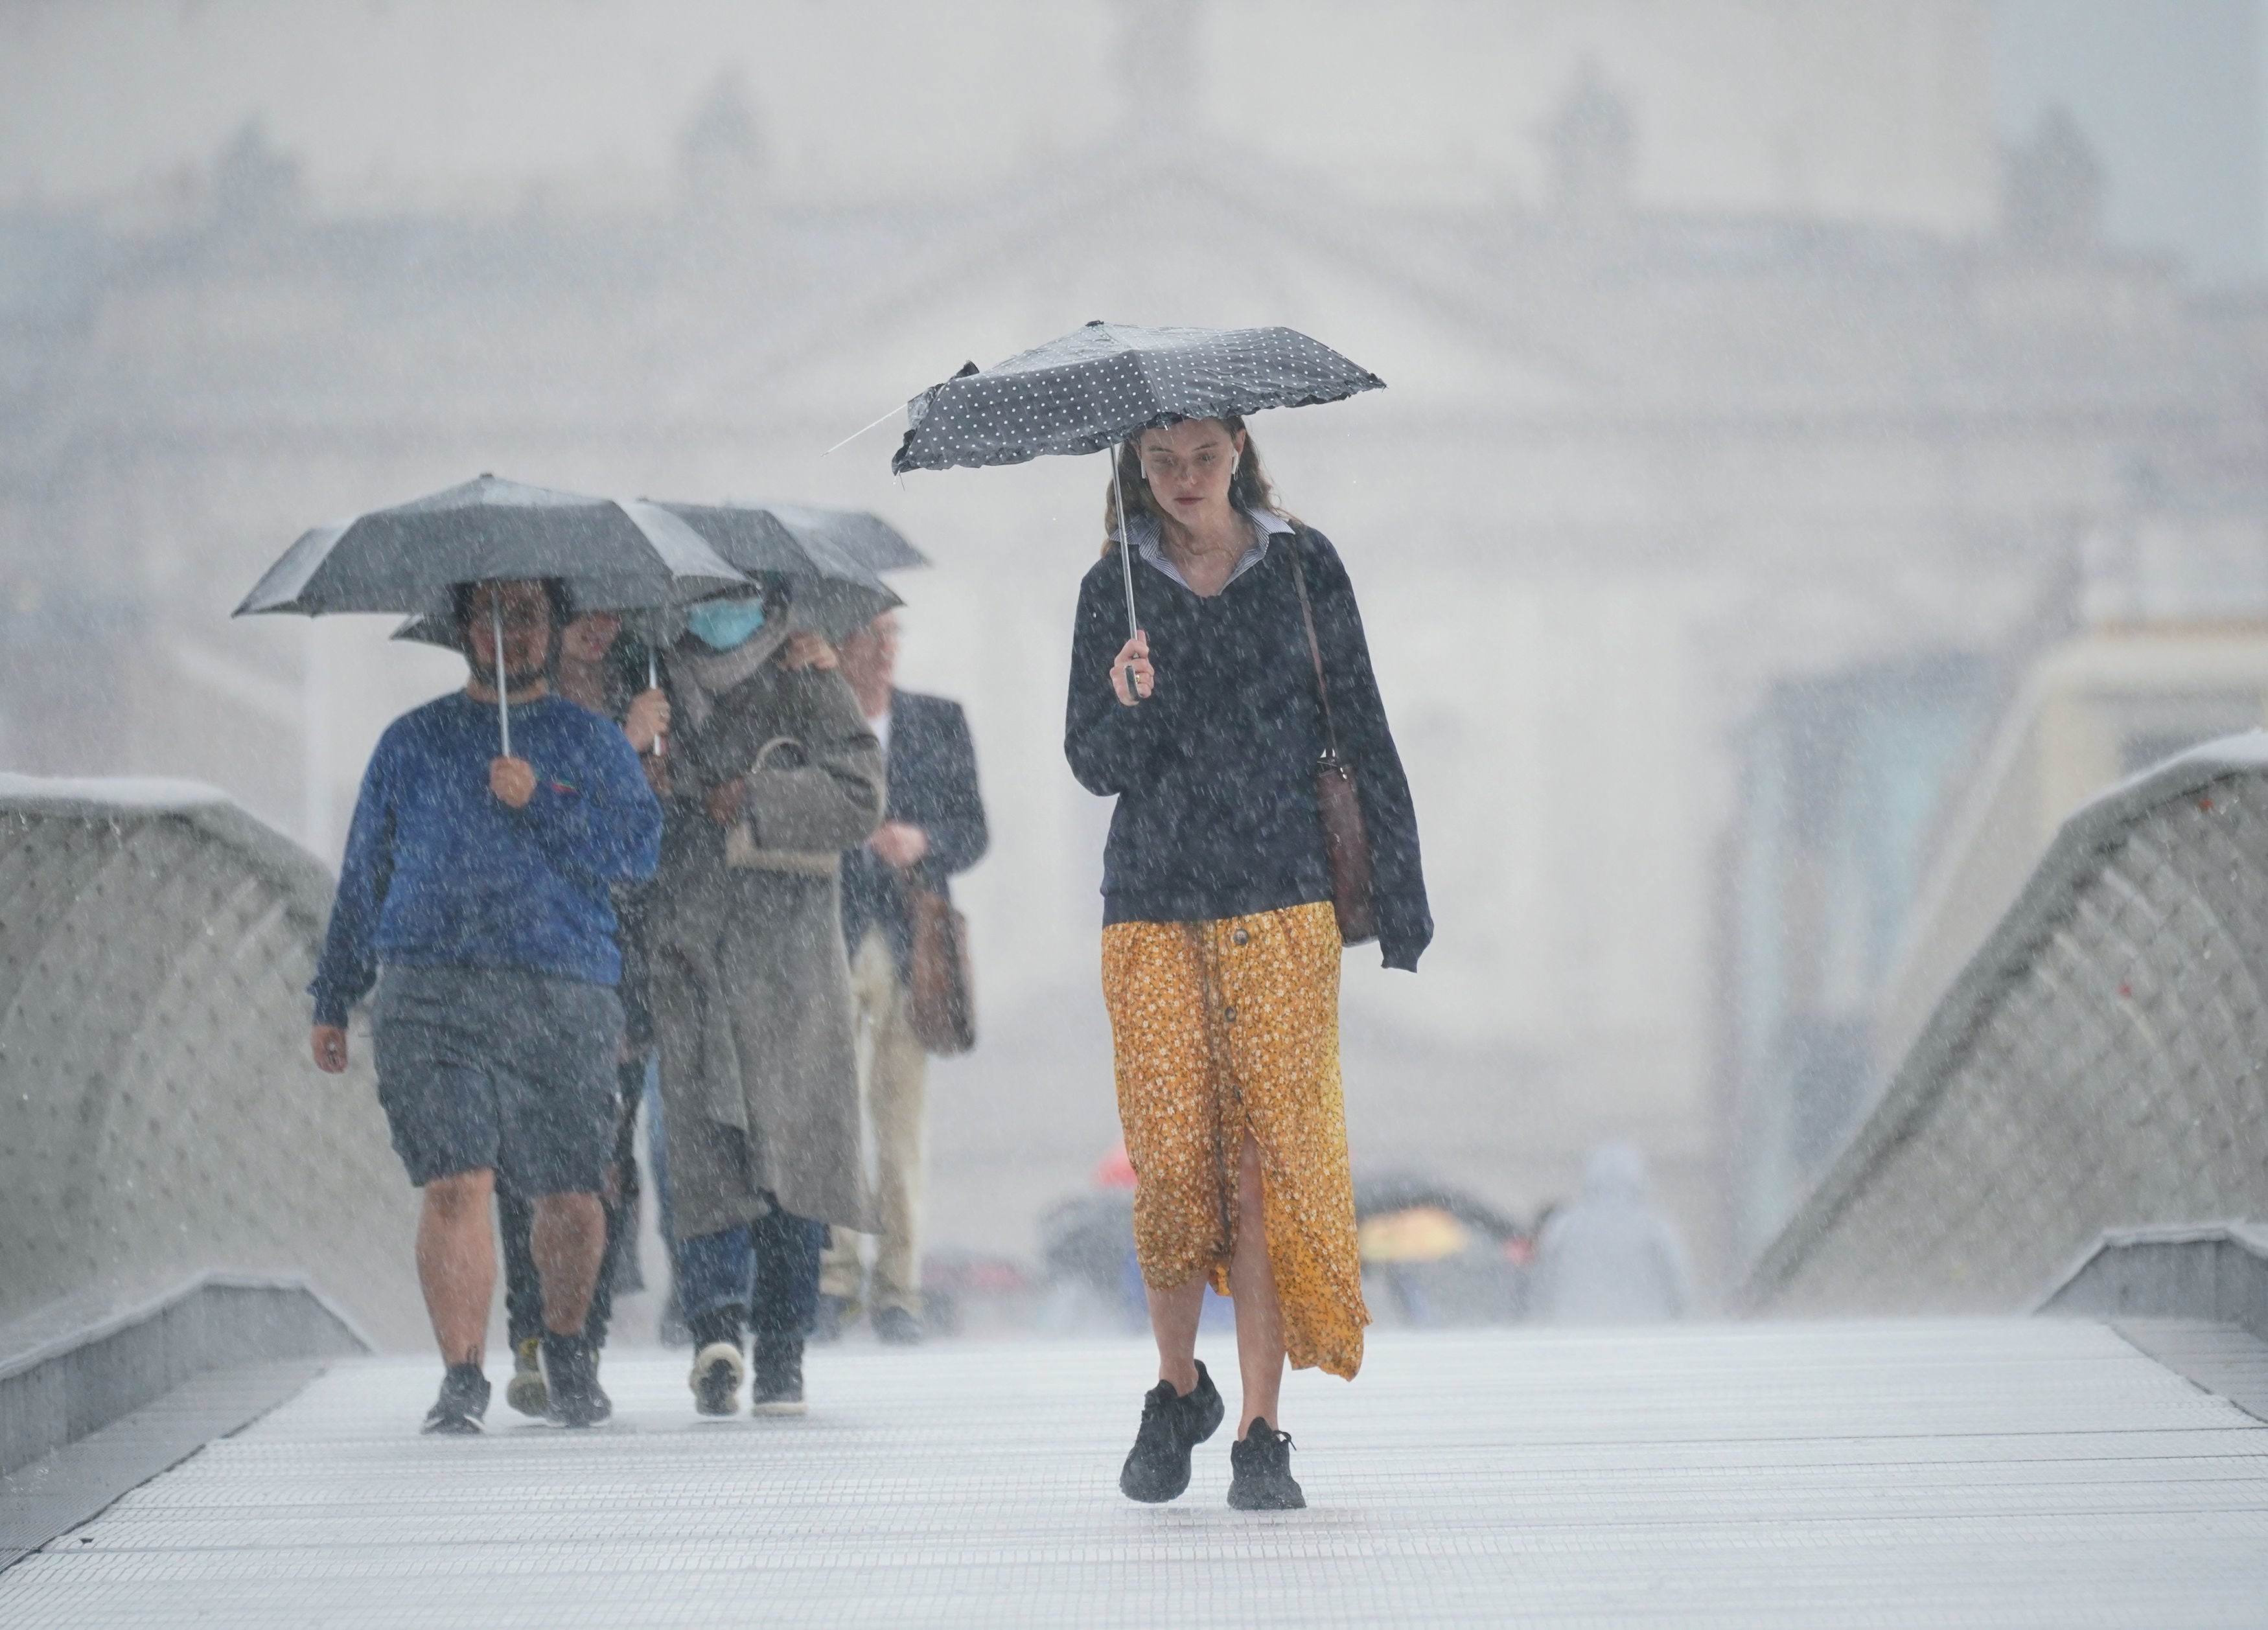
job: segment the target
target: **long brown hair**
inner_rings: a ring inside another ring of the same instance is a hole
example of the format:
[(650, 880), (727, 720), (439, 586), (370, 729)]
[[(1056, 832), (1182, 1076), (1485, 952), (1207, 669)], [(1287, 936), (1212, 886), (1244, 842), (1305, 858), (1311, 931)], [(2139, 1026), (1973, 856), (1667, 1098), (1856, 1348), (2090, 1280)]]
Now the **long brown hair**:
[[(1275, 496), (1256, 444), (1241, 415), (1223, 415), (1219, 419), (1233, 437), (1241, 433), (1246, 437), (1240, 459), (1232, 476), (1228, 497), (1232, 504), (1241, 510), (1276, 510)], [(1138, 445), (1142, 431), (1138, 430), (1123, 442), (1116, 453), (1119, 486), (1123, 486), (1130, 515), (1135, 519), (1147, 519), (1162, 527), (1162, 518), (1151, 487), (1142, 471)], [(1118, 524), (1116, 486), (1106, 485), (1102, 554), (1107, 557), (1116, 547)]]

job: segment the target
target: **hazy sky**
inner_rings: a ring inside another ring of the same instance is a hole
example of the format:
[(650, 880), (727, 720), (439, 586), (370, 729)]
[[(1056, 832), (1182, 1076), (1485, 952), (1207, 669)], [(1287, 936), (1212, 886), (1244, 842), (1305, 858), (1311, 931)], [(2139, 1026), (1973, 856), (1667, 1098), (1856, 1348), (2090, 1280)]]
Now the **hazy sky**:
[[(434, 175), (449, 174), (458, 197), (513, 202), (536, 180), (604, 198), (641, 195), (670, 173), (676, 130), (723, 72), (751, 86), (778, 175), (795, 195), (860, 190), (893, 173), (915, 190), (1001, 174), (1097, 138), (1125, 92), (1119, 0), (937, 7), (908, 0), (780, 0), (762, 6), (717, 0), (490, 0), (459, 8), (413, 0), (336, 0), (320, 7), (243, 0), (0, 0), (0, 200), (102, 196), (206, 163), (248, 112), (263, 110), (272, 137), (305, 159), (327, 206), (384, 208), (430, 199)], [(1329, 51), (1361, 55), (1382, 96), (1394, 62), (1441, 82), (1395, 117), (1432, 159), (1393, 169), (1395, 133), (1361, 125), (1359, 99), (1327, 126), (1358, 145), (1333, 161), (1350, 180), (1366, 161), (1396, 190), (1486, 187), (1510, 159), (1487, 151), (1489, 129), (1508, 131), (1521, 165), (1588, 32), (1621, 30), (1616, 67), (1653, 131), (1641, 178), (1675, 202), (1750, 207), (1764, 201), (1734, 185), (1720, 200), (1679, 180), (1678, 162), (1755, 167), (1753, 115), (1787, 122), (1781, 162), (1823, 166), (1824, 187), (1794, 189), (1837, 210), (1920, 221), (1948, 217), (1889, 203), (1896, 166), (1859, 154), (1837, 192), (1832, 133), (1874, 127), (1914, 151), (1965, 121), (1958, 94), (1892, 71), (1908, 52), (1884, 46), (1858, 86), (1804, 52), (1822, 3), (1730, 8), (1682, 0), (1491, 0), (1502, 11), (1408, 0), (1387, 15), (1362, 6), (1139, 0), (1154, 44), (1205, 39), (1204, 59), (1242, 28), (1274, 37), (1263, 58), (1303, 81), (1330, 77)], [(2102, 153), (2110, 179), (2108, 225), (2117, 242), (2182, 253), (2207, 280), (2268, 271), (2268, 119), (2263, 119), (2263, 0), (1992, 0), (1988, 6), (1992, 117), (2004, 140), (2021, 137), (2055, 102), (2069, 106)], [(1857, 87), (1878, 88), (1884, 105), (1837, 122), (1803, 113), (1805, 62), (1847, 114)], [(1942, 18), (1946, 42), (1977, 37), (1963, 0), (1900, 0)], [(1420, 114), (1437, 106), (1465, 109), (1479, 124), (1435, 131)], [(1525, 45), (1511, 50), (1499, 33), (1448, 48), (1490, 16)], [(1670, 58), (1670, 77), (1649, 82), (1640, 46)], [(1903, 125), (1896, 109), (1934, 93), (1941, 107)], [(1940, 187), (1958, 161), (1915, 159)], [(1476, 55), (1491, 59), (1482, 81), (1455, 79)], [(1774, 95), (1742, 76), (1780, 74)], [(1251, 61), (1253, 43), (1236, 38), (1231, 57)], [(1462, 162), (1473, 179), (1443, 181)]]
[(2181, 251), (2205, 281), (2260, 275), (2268, 266), (2268, 242), (2264, 242), (2264, 155), (2268, 138), (2261, 93), (2264, 43), (2259, 0), (1998, 0), (1995, 9), (1993, 83), (1996, 122), (2004, 139), (2018, 139), (2034, 128), (2046, 107), (2059, 103), (2071, 112), (2102, 153), (2109, 180), (2106, 228), (2122, 244)]

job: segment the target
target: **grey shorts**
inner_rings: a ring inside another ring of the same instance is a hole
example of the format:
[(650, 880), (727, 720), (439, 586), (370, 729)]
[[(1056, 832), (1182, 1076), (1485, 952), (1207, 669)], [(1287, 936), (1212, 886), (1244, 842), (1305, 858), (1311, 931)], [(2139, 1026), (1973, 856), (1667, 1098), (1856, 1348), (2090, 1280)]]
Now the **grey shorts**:
[(615, 1145), (620, 1097), (616, 1068), (624, 1014), (615, 988), (569, 979), (504, 968), (388, 966), (382, 969), (373, 1007), (373, 1044), (380, 1099), (396, 1149), (416, 1186), (467, 1171), (493, 1170), (522, 1195), (600, 1192)]

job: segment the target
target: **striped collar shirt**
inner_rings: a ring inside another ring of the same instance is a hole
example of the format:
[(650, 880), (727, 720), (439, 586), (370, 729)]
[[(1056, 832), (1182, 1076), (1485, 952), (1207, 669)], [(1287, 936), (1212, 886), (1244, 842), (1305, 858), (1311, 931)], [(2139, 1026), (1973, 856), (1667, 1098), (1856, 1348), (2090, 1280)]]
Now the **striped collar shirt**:
[[(1224, 589), (1264, 560), (1273, 537), (1292, 535), (1294, 530), (1289, 522), (1271, 510), (1248, 509), (1245, 513), (1253, 528), (1254, 539), (1223, 585)], [(1160, 524), (1153, 517), (1137, 518), (1130, 531), (1136, 554), (1145, 562), (1185, 589), (1190, 588), (1178, 567), (1174, 565), (1162, 546)]]

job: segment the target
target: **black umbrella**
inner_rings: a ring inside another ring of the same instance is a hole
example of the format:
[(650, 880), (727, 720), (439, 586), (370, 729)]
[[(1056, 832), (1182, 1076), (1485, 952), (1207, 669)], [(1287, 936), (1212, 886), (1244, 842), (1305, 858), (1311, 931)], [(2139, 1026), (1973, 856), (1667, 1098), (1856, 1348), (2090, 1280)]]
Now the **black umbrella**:
[[(453, 586), (489, 580), (560, 579), (577, 610), (627, 609), (686, 603), (748, 585), (748, 579), (677, 517), (650, 505), (631, 510), (612, 500), (522, 485), (485, 474), (460, 487), (308, 531), (268, 571), (234, 613), (387, 612), (448, 616)], [(510, 753), (508, 705), (504, 699), (498, 610), (498, 705), (504, 752)]]
[[(891, 463), (894, 472), (1011, 464), (1051, 454), (1076, 455), (1112, 449), (1143, 428), (1178, 420), (1210, 418), (1330, 401), (1383, 385), (1383, 380), (1321, 342), (1286, 327), (1211, 329), (1116, 325), (1095, 320), (1063, 337), (983, 370), (972, 363), (908, 403), (909, 429)], [(1130, 548), (1123, 523), (1120, 539), (1131, 634), (1136, 628)]]

